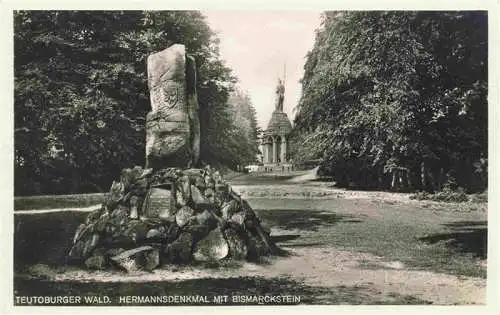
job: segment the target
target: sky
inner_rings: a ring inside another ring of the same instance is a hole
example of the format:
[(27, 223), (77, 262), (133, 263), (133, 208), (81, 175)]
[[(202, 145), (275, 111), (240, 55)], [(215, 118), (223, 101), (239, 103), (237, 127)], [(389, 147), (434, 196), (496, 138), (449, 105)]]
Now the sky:
[(283, 78), (286, 63), (285, 99), (283, 111), (287, 113), (289, 118), (293, 121), (295, 107), (300, 99), (301, 87), (299, 81), (302, 77), (306, 54), (312, 49), (314, 43), (315, 31), (320, 26), (320, 12), (308, 11), (299, 12), (295, 11), (233, 11), (203, 11), (212, 30), (216, 32), (220, 41), (220, 56), (239, 79), (238, 86), (249, 94), (257, 113), (257, 119), (261, 127), (265, 129), (275, 107), (275, 93), (278, 77)]

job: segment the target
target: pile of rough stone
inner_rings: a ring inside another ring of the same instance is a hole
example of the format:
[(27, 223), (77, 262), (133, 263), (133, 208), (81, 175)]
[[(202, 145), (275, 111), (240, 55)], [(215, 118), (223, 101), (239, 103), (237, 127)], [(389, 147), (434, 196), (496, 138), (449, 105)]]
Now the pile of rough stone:
[(184, 264), (196, 261), (218, 261), (223, 259), (254, 260), (261, 256), (276, 253), (277, 247), (271, 242), (268, 230), (263, 228), (259, 219), (247, 202), (234, 192), (217, 171), (210, 168), (181, 170), (177, 168), (162, 169), (154, 172), (150, 169), (145, 169), (136, 166), (132, 169), (123, 169), (120, 182), (114, 182), (101, 208), (89, 214), (85, 222), (78, 227), (73, 240), (73, 245), (68, 255), (69, 260), (82, 262), (90, 269), (104, 269), (114, 266), (130, 271), (139, 269), (151, 270), (163, 264)]

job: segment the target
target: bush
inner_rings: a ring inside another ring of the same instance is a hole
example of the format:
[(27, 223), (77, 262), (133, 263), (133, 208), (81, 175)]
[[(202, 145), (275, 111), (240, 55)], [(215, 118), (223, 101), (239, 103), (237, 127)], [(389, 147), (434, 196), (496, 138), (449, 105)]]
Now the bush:
[(470, 200), (463, 188), (459, 187), (455, 189), (453, 189), (446, 187), (441, 191), (437, 192), (433, 194), (425, 192), (419, 192), (415, 194), (410, 196), (410, 199), (423, 200), (429, 200), (441, 202), (466, 202)]
[(28, 269), (28, 274), (32, 277), (40, 279), (48, 279), (46, 280), (54, 279), (56, 274), (54, 270), (49, 267), (48, 265), (42, 264), (35, 264), (37, 265), (30, 266)]
[(470, 201), (476, 203), (483, 203), (488, 202), (488, 195), (486, 190), (485, 192), (471, 195)]

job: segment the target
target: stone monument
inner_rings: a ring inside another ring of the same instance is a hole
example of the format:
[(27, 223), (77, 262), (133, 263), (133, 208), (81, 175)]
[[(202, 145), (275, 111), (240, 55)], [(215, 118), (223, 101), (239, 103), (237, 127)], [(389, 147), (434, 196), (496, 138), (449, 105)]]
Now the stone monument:
[(184, 45), (175, 45), (148, 57), (148, 77), (151, 99), (151, 112), (147, 114), (146, 129), (146, 168), (136, 167), (122, 170), (120, 180), (113, 183), (100, 209), (93, 211), (77, 229), (67, 256), (68, 261), (78, 262), (90, 269), (118, 268), (130, 272), (140, 269), (151, 270), (165, 264), (217, 261), (225, 259), (246, 260), (257, 260), (262, 256), (283, 253), (270, 239), (270, 231), (262, 226), (260, 219), (247, 202), (240, 197), (222, 177), (220, 173), (207, 166), (203, 168), (191, 168), (199, 160), (200, 132), (196, 93), (196, 76), (195, 59), (186, 54)]
[(200, 152), (200, 130), (196, 89), (196, 68), (194, 58), (186, 54), (184, 45), (176, 44), (160, 52), (150, 55), (147, 60), (148, 82), (150, 93), (151, 109), (146, 118), (146, 167), (156, 169), (166, 165), (181, 167), (191, 166), (197, 164)]
[(279, 171), (284, 172), (292, 170), (292, 166), (287, 155), (288, 137), (292, 129), (291, 123), (287, 115), (283, 110), (285, 88), (282, 80), (279, 79), (276, 89), (276, 104), (275, 109), (269, 122), (267, 128), (264, 132), (262, 145), (263, 153), (263, 157), (264, 171)]

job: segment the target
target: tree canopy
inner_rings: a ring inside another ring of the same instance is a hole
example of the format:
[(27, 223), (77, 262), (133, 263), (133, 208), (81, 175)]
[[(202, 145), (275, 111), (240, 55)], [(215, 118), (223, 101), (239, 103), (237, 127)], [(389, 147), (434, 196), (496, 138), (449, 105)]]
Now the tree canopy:
[[(162, 50), (175, 43), (181, 43), (196, 60), (198, 81), (197, 85), (201, 130), (201, 158), (205, 163), (232, 165), (240, 161), (235, 157), (242, 146), (247, 150), (254, 150), (237, 141), (231, 107), (228, 103), (229, 93), (233, 90), (236, 79), (219, 57), (217, 37), (210, 29), (203, 15), (196, 11), (16, 11), (14, 16), (15, 132), (15, 193), (20, 194), (84, 192), (107, 190), (122, 168), (145, 163), (145, 117), (150, 108), (146, 69), (146, 59), (149, 54)], [(223, 160), (224, 156), (234, 156), (229, 160)]]
[(236, 89), (231, 94), (228, 101), (232, 108), (232, 116), (233, 122), (237, 129), (235, 135), (237, 137), (235, 142), (239, 142), (239, 153), (237, 156), (239, 159), (239, 164), (244, 165), (256, 162), (257, 161), (257, 157), (260, 152), (258, 148), (259, 144), (259, 129), (256, 115), (256, 111), (247, 92), (241, 91), (240, 89)]
[(359, 11), (325, 12), (322, 17), (322, 25), (317, 31), (314, 47), (307, 55), (302, 82), (303, 93), (297, 108), (294, 133), (296, 159), (300, 161), (319, 159), (340, 184), (352, 182), (362, 186), (387, 187), (390, 170), (396, 167), (407, 169), (411, 175), (414, 188), (431, 190), (440, 188), (444, 184), (464, 187), (470, 191), (484, 189), (486, 182), (487, 142), (487, 13), (480, 11), (463, 12)]

